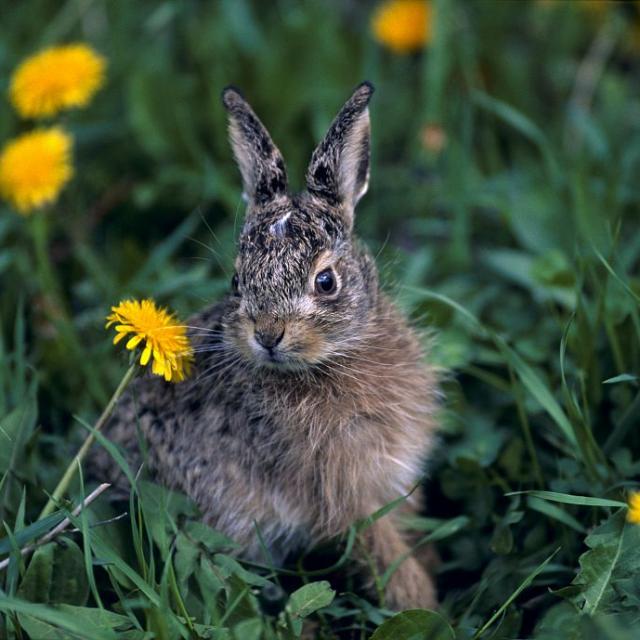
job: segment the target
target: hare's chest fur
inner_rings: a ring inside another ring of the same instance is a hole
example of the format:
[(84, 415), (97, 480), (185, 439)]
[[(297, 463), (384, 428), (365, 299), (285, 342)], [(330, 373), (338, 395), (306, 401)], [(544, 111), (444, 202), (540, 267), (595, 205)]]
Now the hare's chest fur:
[(282, 438), (256, 449), (253, 455), (247, 458), (244, 473), (248, 483), (243, 489), (225, 492), (210, 514), (212, 524), (241, 540), (250, 533), (245, 553), (250, 556), (260, 556), (260, 548), (255, 536), (256, 527), (274, 557), (280, 559), (292, 550), (344, 532), (350, 525), (396, 498), (408, 494), (419, 480), (430, 442), (423, 423), (380, 424), (377, 420), (366, 416), (352, 415), (350, 420), (327, 418), (321, 423), (282, 425)]
[[(344, 530), (357, 519), (368, 515), (392, 500), (410, 492), (422, 475), (424, 463), (431, 444), (432, 407), (427, 387), (414, 385), (410, 393), (399, 381), (388, 380), (376, 391), (345, 386), (321, 396), (313, 393), (289, 396), (290, 403), (284, 406), (276, 401), (270, 420), (276, 427), (268, 440), (262, 442), (256, 450), (255, 464), (264, 470), (262, 475), (271, 509), (282, 521), (304, 529), (314, 537), (320, 538), (334, 535)], [(416, 375), (422, 365), (416, 362), (416, 368), (407, 371), (407, 375)], [(364, 378), (362, 385), (377, 384), (372, 376), (368, 381)]]

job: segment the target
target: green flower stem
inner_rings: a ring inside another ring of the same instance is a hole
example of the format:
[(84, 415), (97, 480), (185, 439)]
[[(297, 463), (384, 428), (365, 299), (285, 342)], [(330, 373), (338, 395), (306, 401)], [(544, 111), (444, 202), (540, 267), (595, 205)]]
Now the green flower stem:
[[(52, 513), (57, 504), (67, 490), (75, 474), (78, 467), (85, 457), (95, 439), (95, 433), (91, 432), (87, 437), (73, 460), (68, 466), (64, 474), (46, 504), (39, 517), (41, 519)], [(138, 364), (134, 363), (128, 369), (118, 386), (96, 423), (94, 428), (96, 432), (101, 430), (113, 411), (119, 399), (133, 378), (137, 370)]]
[(540, 489), (544, 489), (545, 485), (541, 468), (533, 440), (529, 420), (524, 405), (524, 400), (522, 396), (522, 391), (516, 380), (515, 374), (512, 368), (509, 366), (509, 373), (512, 392), (516, 401), (517, 412), (522, 430), (527, 450), (532, 466), (533, 474)]
[(32, 235), (34, 245), (36, 262), (36, 268), (42, 295), (48, 295), (54, 298), (55, 302), (64, 310), (63, 306), (61, 303), (60, 288), (56, 280), (54, 270), (50, 260), (48, 248), (48, 222), (46, 212), (38, 211), (32, 217), (30, 221), (30, 231)]
[(85, 352), (79, 341), (63, 295), (63, 290), (57, 277), (57, 273), (51, 261), (48, 247), (49, 235), (49, 217), (46, 212), (38, 211), (31, 218), (29, 228), (33, 241), (36, 265), (36, 272), (42, 297), (50, 302), (45, 307), (45, 312), (59, 333), (84, 375), (87, 382), (87, 389), (98, 405), (106, 400), (106, 394), (98, 380), (93, 373), (85, 356)]

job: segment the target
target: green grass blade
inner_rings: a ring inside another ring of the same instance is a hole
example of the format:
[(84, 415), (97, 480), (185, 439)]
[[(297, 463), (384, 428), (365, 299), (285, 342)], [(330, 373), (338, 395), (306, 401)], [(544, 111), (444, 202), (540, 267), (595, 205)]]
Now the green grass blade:
[(562, 509), (550, 502), (534, 496), (529, 496), (527, 500), (527, 504), (530, 508), (558, 521), (566, 525), (581, 534), (586, 534), (586, 528), (575, 518)]
[(559, 548), (529, 574), (518, 587), (481, 628), (474, 634), (473, 638), (474, 640), (482, 637), (483, 635), (503, 613), (513, 601), (517, 598), (519, 594), (527, 588), (539, 574), (543, 572), (546, 567), (560, 550)]
[(531, 490), (532, 491), (524, 491), (512, 492), (505, 494), (506, 496), (521, 495), (527, 495), (546, 500), (567, 504), (586, 506), (591, 506), (613, 508), (627, 507), (626, 503), (619, 501), (586, 496), (574, 495), (559, 492)]

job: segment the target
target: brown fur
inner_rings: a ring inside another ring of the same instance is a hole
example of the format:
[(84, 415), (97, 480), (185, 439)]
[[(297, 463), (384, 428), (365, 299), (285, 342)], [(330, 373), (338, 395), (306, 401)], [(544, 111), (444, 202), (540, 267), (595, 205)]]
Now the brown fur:
[[(352, 235), (353, 207), (365, 190), (368, 173), (368, 101), (373, 89), (365, 84), (357, 89), (314, 154), (308, 174), (309, 192), (293, 196), (282, 190), (286, 176), (281, 156), (258, 119), (235, 90), (226, 90), (224, 100), (230, 112), (232, 141), (249, 199), (246, 223), (240, 238), (237, 266), (238, 291), (188, 321), (196, 353), (195, 374), (182, 384), (168, 384), (156, 377), (138, 379), (107, 427), (108, 436), (124, 447), (133, 463), (140, 463), (136, 442), (136, 422), (147, 440), (149, 468), (161, 483), (189, 494), (198, 504), (206, 522), (240, 542), (245, 557), (260, 557), (256, 526), (276, 562), (294, 550), (343, 533), (354, 522), (411, 490), (419, 480), (432, 440), (438, 393), (434, 370), (426, 364), (420, 341), (388, 298), (380, 292), (374, 261)], [(435, 590), (427, 572), (411, 554), (392, 512), (363, 532), (358, 546), (363, 564), (381, 573), (400, 556), (407, 555), (386, 586), (386, 605), (399, 608), (436, 605)], [(317, 274), (330, 268), (338, 284), (335, 292), (323, 296), (314, 287)], [(93, 462), (100, 476), (120, 480), (107, 454), (97, 452)]]

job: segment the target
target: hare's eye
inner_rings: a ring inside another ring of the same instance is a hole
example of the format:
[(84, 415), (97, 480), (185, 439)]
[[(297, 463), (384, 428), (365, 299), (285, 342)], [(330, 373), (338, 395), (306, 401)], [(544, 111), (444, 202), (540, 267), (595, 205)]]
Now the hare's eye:
[(331, 269), (325, 269), (316, 275), (315, 282), (315, 289), (318, 294), (325, 295), (331, 294), (335, 292), (337, 287), (337, 280), (335, 275)]
[(233, 278), (232, 276), (231, 284), (232, 290), (235, 295), (239, 295), (239, 278), (237, 273), (234, 273)]

